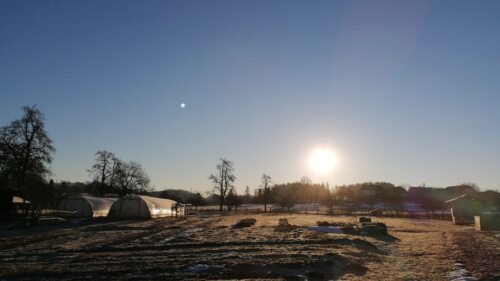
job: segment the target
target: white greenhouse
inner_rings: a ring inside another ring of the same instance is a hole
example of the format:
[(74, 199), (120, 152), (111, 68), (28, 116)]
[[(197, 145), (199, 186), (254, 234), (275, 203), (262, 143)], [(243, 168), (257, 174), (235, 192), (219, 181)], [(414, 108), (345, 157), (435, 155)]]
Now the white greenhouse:
[(154, 197), (138, 195), (128, 195), (119, 199), (113, 204), (109, 213), (108, 217), (113, 218), (125, 218), (129, 219), (138, 218), (143, 219), (163, 217), (171, 216), (175, 215), (176, 202), (172, 200)]
[(117, 198), (109, 198), (95, 197), (84, 195), (73, 195), (67, 197), (61, 201), (58, 209), (71, 212), (76, 212), (75, 216), (80, 217), (87, 217), (91, 218), (102, 217), (106, 217), (109, 212), (111, 207), (116, 200), (117, 202)]

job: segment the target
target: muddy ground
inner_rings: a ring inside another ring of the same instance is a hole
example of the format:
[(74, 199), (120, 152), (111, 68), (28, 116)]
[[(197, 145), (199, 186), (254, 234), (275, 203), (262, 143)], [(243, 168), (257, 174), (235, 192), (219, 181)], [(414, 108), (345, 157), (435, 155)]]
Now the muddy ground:
[[(141, 221), (98, 221), (88, 225), (36, 228), (25, 230), (0, 230), (0, 280), (59, 279), (63, 280), (100, 279), (138, 280), (251, 279), (306, 280), (449, 280), (447, 273), (453, 270), (454, 264), (461, 263), (478, 280), (500, 280), (500, 240), (497, 233), (475, 231), (472, 227), (454, 226), (449, 221), (382, 218), (374, 218), (374, 221), (386, 223), (389, 230), (389, 236), (375, 236), (322, 233), (306, 230), (318, 221), (341, 222), (352, 222), (354, 217), (315, 215), (256, 214), (246, 215), (191, 217), (184, 219), (169, 218)], [(242, 218), (254, 217), (257, 221), (253, 227), (235, 229), (230, 227)], [(280, 218), (286, 218), (294, 227), (279, 231), (276, 227)]]

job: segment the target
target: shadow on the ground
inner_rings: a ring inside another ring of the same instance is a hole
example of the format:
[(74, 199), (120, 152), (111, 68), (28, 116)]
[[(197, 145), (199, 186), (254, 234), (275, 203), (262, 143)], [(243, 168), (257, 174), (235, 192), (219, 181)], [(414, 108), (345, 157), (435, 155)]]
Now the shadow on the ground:
[(308, 262), (279, 263), (257, 264), (249, 264), (245, 263), (230, 265), (220, 272), (214, 273), (214, 277), (221, 277), (231, 279), (270, 279), (299, 280), (327, 280), (336, 279), (346, 274), (353, 274), (359, 276), (364, 276), (369, 269), (363, 265), (352, 261), (336, 253), (329, 253), (322, 256), (315, 257)]
[(400, 240), (400, 239), (396, 237), (389, 234), (385, 234), (387, 235), (367, 235), (367, 237), (373, 238), (377, 240), (389, 243), (399, 242)]

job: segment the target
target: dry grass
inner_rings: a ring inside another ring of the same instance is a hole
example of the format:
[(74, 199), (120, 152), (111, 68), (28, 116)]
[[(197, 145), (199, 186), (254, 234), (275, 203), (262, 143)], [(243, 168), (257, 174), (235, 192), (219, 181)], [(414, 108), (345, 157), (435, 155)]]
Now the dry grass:
[[(374, 222), (383, 222), (388, 226), (390, 236), (373, 237), (314, 232), (305, 229), (321, 221), (350, 223), (355, 217), (293, 214), (255, 214), (245, 215), (194, 217), (184, 220), (162, 219), (143, 221), (110, 222), (50, 231), (40, 234), (18, 236), (9, 234), (0, 240), (0, 279), (62, 279), (66, 280), (87, 278), (152, 279), (184, 280), (195, 279), (292, 279), (299, 280), (303, 277), (347, 280), (446, 280), (446, 275), (461, 256), (459, 244), (463, 242), (463, 237), (474, 236), (477, 242), (469, 247), (498, 249), (499, 241), (492, 236), (483, 237), (469, 227), (454, 226), (448, 221), (383, 218), (374, 218)], [(468, 270), (486, 280), (495, 275), (494, 271), (480, 275), (474, 270), (480, 266), (500, 267), (497, 256), (482, 255), (486, 261), (480, 264), (465, 264)], [(230, 227), (244, 218), (256, 218), (255, 226), (236, 229)], [(189, 272), (189, 266), (206, 263), (210, 269), (199, 273)], [(276, 227), (280, 218), (286, 218), (292, 227), (277, 232)]]

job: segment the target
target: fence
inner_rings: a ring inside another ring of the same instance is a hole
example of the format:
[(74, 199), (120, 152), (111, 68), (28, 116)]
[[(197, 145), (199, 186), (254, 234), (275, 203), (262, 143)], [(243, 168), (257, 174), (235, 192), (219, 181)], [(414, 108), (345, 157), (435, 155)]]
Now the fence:
[[(331, 213), (327, 207), (312, 208), (308, 208), (294, 209), (296, 208), (287, 209), (272, 207), (268, 207), (266, 212), (264, 212), (264, 208), (257, 207), (248, 208), (240, 207), (229, 212), (225, 206), (221, 212), (218, 206), (207, 206), (205, 207), (199, 207), (196, 209), (191, 209), (191, 214), (206, 215), (218, 215), (241, 214), (247, 214), (276, 213), (311, 214), (339, 216), (344, 215), (367, 216), (371, 215), (369, 210), (363, 209), (362, 208), (356, 209), (357, 208), (352, 209), (334, 208)], [(447, 209), (445, 210), (440, 210), (437, 212), (413, 211), (414, 212), (395, 210), (383, 210), (383, 217), (427, 219), (451, 220), (451, 215)]]

